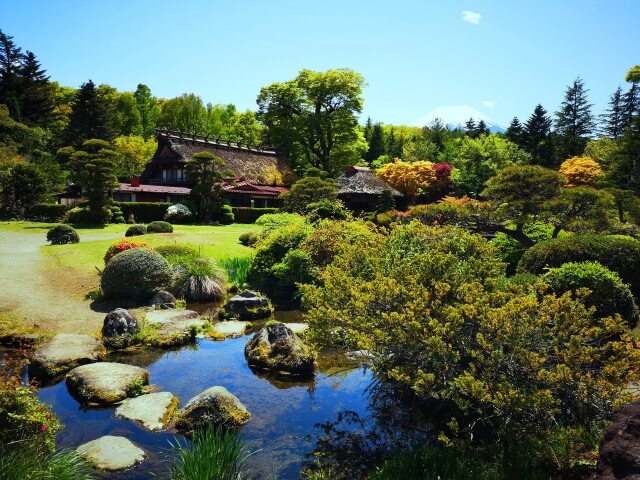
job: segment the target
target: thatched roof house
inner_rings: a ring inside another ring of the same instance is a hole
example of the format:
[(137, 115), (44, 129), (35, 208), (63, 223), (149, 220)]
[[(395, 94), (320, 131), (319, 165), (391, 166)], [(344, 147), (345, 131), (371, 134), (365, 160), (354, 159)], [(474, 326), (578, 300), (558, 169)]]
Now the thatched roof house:
[(345, 173), (336, 179), (338, 187), (338, 196), (345, 204), (348, 208), (358, 211), (371, 211), (375, 210), (380, 196), (384, 190), (390, 190), (397, 201), (403, 197), (402, 193), (388, 185), (385, 181), (379, 178), (367, 167), (353, 166), (346, 167)]

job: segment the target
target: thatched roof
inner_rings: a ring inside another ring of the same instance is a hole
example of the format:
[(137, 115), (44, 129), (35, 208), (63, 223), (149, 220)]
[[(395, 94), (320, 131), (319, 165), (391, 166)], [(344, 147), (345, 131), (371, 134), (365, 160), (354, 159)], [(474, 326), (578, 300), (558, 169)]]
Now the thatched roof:
[(379, 195), (385, 190), (390, 190), (395, 197), (403, 197), (402, 193), (388, 185), (385, 181), (379, 178), (367, 167), (351, 166), (346, 169), (345, 173), (336, 179), (338, 186), (338, 194), (362, 194)]
[(256, 181), (264, 175), (275, 170), (282, 170), (286, 165), (286, 161), (272, 148), (235, 143), (191, 135), (165, 130), (158, 130), (156, 136), (158, 147), (151, 162), (146, 166), (143, 178), (150, 178), (159, 165), (175, 163), (185, 163), (196, 153), (207, 151), (221, 158), (225, 164), (226, 168), (250, 181)]

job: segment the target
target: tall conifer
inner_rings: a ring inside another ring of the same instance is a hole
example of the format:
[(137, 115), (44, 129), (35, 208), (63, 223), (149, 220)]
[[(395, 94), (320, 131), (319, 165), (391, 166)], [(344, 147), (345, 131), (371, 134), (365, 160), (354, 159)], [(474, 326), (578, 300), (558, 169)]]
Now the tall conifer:
[(559, 109), (556, 113), (556, 118), (555, 123), (558, 140), (557, 149), (558, 157), (562, 160), (578, 155), (582, 154), (589, 138), (593, 133), (595, 126), (590, 104), (587, 97), (587, 91), (581, 78), (577, 78), (567, 89), (565, 93), (565, 97)]

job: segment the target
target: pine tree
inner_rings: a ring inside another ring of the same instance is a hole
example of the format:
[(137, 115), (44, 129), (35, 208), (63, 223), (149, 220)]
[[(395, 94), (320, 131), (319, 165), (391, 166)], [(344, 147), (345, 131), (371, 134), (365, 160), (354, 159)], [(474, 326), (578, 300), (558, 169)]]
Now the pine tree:
[(513, 143), (517, 144), (519, 147), (524, 148), (524, 137), (525, 133), (522, 125), (517, 117), (514, 117), (509, 126), (505, 134), (507, 139)]
[(52, 119), (55, 106), (54, 90), (53, 85), (49, 82), (49, 78), (41, 67), (35, 56), (32, 52), (27, 51), (20, 72), (22, 90), (19, 103), (20, 105), (22, 121), (29, 125), (36, 125), (45, 128), (48, 126)]
[(5, 34), (0, 29), (0, 104), (4, 104), (8, 107), (11, 117), (20, 123), (22, 119), (20, 108), (21, 86), (20, 70), (22, 66), (24, 57), (20, 48), (16, 46), (13, 41), (13, 37)]
[(475, 136), (476, 138), (482, 135), (488, 135), (491, 133), (483, 120), (480, 120), (476, 127), (475, 132)]
[(615, 92), (610, 96), (609, 107), (605, 113), (601, 115), (602, 128), (601, 129), (602, 133), (611, 138), (616, 139), (620, 137), (623, 134), (625, 125), (625, 115), (622, 90), (619, 85)]
[(588, 102), (587, 94), (588, 90), (584, 86), (584, 82), (578, 77), (572, 85), (567, 88), (564, 99), (559, 110), (556, 113), (556, 132), (558, 136), (558, 157), (563, 160), (575, 156), (582, 154), (588, 140), (595, 128), (593, 116), (591, 112), (592, 105)]
[(640, 112), (640, 91), (638, 91), (638, 86), (637, 82), (631, 82), (631, 85), (628, 91), (623, 95), (622, 102), (623, 103), (622, 110), (622, 119), (623, 129), (631, 125), (635, 116), (637, 116)]
[(368, 144), (371, 137), (373, 125), (370, 117), (368, 117), (365, 125), (364, 134), (365, 142), (366, 140)]
[(365, 159), (369, 164), (385, 153), (385, 149), (383, 133), (382, 126), (379, 124), (375, 124), (373, 127), (372, 132), (369, 139), (369, 148), (365, 155)]
[(467, 135), (473, 138), (477, 137), (476, 136), (476, 124), (473, 118), (471, 118), (465, 123), (465, 127), (464, 129)]
[(82, 85), (78, 91), (74, 100), (71, 114), (65, 137), (69, 145), (80, 146), (85, 140), (92, 139), (111, 140), (111, 135), (110, 128), (109, 111), (108, 107), (100, 97), (94, 83), (90, 80)]
[(142, 134), (145, 139), (150, 138), (154, 133), (156, 127), (159, 114), (159, 109), (157, 99), (151, 95), (149, 87), (143, 84), (139, 84), (133, 95), (135, 99), (140, 116), (142, 127)]
[(394, 129), (392, 125), (386, 144), (386, 153), (391, 159), (398, 158), (402, 158), (402, 153), (403, 143), (400, 139), (396, 139)]
[(540, 103), (538, 104), (524, 126), (523, 139), (523, 148), (531, 154), (532, 164), (548, 167), (556, 166), (557, 162), (550, 130), (552, 123), (551, 119), (547, 116), (547, 112)]
[(393, 194), (391, 190), (387, 188), (385, 188), (379, 197), (377, 206), (376, 207), (376, 212), (381, 213), (387, 212), (395, 208), (395, 200)]

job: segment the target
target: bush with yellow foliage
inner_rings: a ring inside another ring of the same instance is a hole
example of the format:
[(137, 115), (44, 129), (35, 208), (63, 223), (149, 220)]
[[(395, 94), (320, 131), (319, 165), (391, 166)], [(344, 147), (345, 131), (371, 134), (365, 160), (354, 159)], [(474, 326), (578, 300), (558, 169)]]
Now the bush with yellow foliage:
[(590, 157), (584, 156), (575, 156), (565, 161), (564, 161), (560, 167), (560, 172), (566, 180), (566, 187), (593, 186), (598, 179), (604, 172), (598, 163)]
[(386, 164), (376, 171), (376, 175), (394, 188), (413, 199), (420, 193), (420, 190), (429, 188), (437, 180), (433, 162), (424, 161), (408, 162), (397, 159), (394, 162)]

